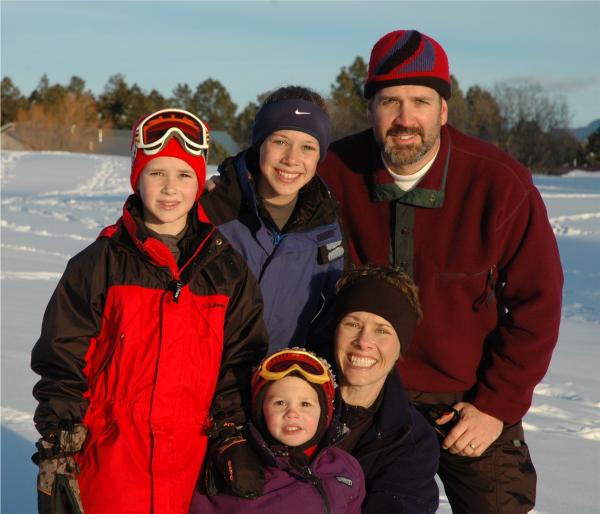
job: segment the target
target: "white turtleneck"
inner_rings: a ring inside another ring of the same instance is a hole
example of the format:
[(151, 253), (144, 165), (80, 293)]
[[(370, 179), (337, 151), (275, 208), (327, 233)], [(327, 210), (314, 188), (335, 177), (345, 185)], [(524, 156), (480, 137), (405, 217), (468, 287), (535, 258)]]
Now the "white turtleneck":
[(404, 191), (408, 191), (415, 187), (420, 180), (424, 177), (432, 165), (437, 155), (437, 151), (433, 158), (425, 164), (421, 169), (414, 173), (409, 175), (399, 175), (393, 172), (388, 165), (383, 154), (381, 157), (385, 167), (397, 186)]

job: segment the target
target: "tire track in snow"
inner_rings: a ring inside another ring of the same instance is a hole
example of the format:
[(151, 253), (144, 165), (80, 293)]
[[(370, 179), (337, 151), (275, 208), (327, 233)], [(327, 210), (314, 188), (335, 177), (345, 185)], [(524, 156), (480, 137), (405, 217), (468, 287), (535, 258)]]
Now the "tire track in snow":
[(52, 191), (41, 194), (40, 197), (57, 196), (96, 196), (123, 195), (125, 198), (131, 191), (128, 177), (129, 173), (124, 168), (122, 160), (112, 159), (104, 157), (95, 156), (94, 160), (98, 161), (100, 165), (94, 176), (84, 183), (77, 186), (73, 189), (69, 190)]
[(566, 215), (554, 217), (550, 218), (550, 222), (555, 221), (559, 222), (566, 221), (575, 221), (595, 219), (600, 219), (600, 212), (594, 212), (590, 213), (583, 213), (570, 215)]
[[(574, 388), (572, 382), (567, 382), (561, 385), (550, 384), (546, 382), (542, 382), (536, 386), (534, 393), (534, 402), (529, 410), (523, 425), (526, 431), (560, 434), (600, 442), (600, 402), (589, 401), (583, 398)], [(573, 412), (580, 413), (575, 420), (573, 417)]]
[(61, 277), (63, 273), (57, 272), (24, 272), (4, 271), (0, 271), (0, 280), (11, 280), (9, 279), (18, 280), (37, 280), (54, 281), (58, 281)]
[(541, 192), (541, 195), (544, 200), (549, 199), (600, 199), (600, 193), (547, 193)]
[[(598, 232), (574, 228), (575, 227), (565, 225), (565, 222), (574, 222), (600, 219), (600, 212), (592, 212), (590, 213), (584, 213), (560, 216), (549, 218), (551, 226), (555, 235), (572, 236), (583, 236), (596, 234)], [(600, 198), (600, 194), (596, 196)]]
[(1, 158), (0, 163), (0, 183), (5, 184), (9, 182), (15, 175), (11, 173), (13, 167), (15, 163), (30, 152), (18, 151), (2, 151), (0, 154)]
[(0, 244), (0, 248), (3, 248), (7, 250), (11, 250), (19, 252), (38, 253), (36, 254), (45, 255), (59, 257), (68, 260), (72, 256), (67, 254), (45, 250), (29, 246), (8, 244), (3, 243)]
[(33, 230), (31, 225), (18, 225), (14, 223), (7, 222), (6, 220), (0, 220), (0, 225), (3, 229), (15, 232), (27, 233), (41, 237), (64, 238), (80, 241), (90, 242), (94, 241), (95, 238), (83, 236), (76, 234), (68, 234), (52, 233), (44, 229), (42, 230)]
[(33, 421), (33, 413), (22, 411), (8, 407), (2, 406), (0, 410), (0, 416), (2, 421), (2, 425), (30, 441), (35, 442), (40, 437), (35, 428)]

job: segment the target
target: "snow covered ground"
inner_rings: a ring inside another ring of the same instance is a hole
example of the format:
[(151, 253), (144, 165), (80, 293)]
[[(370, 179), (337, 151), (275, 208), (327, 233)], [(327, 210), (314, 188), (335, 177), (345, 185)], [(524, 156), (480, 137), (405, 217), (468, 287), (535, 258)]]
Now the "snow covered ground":
[[(118, 219), (124, 198), (129, 194), (129, 158), (61, 153), (3, 152), (1, 156), (1, 358), (1, 512), (5, 514), (27, 514), (35, 512), (35, 468), (29, 459), (34, 450), (33, 441), (37, 438), (31, 419), (35, 404), (30, 392), (37, 376), (29, 369), (30, 350), (38, 335), (45, 306), (69, 258), (95, 239), (100, 229)], [(525, 420), (526, 434), (539, 475), (537, 514), (591, 514), (600, 512), (600, 316), (600, 174), (575, 172), (563, 177), (534, 177), (543, 196), (559, 243), (565, 273), (564, 308), (560, 339), (548, 374), (536, 389), (532, 408)], [(440, 513), (450, 513), (447, 502), (442, 495)]]

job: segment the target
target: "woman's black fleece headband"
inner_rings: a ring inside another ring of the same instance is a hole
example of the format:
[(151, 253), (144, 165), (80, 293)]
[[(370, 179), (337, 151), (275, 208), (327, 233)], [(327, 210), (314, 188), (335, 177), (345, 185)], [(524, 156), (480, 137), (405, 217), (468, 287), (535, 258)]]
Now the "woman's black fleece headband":
[(333, 313), (336, 324), (346, 315), (358, 311), (373, 313), (387, 320), (395, 329), (400, 341), (402, 356), (406, 353), (412, 339), (412, 335), (418, 321), (418, 313), (401, 289), (385, 281), (370, 277), (365, 277), (342, 287), (335, 296), (333, 302)]

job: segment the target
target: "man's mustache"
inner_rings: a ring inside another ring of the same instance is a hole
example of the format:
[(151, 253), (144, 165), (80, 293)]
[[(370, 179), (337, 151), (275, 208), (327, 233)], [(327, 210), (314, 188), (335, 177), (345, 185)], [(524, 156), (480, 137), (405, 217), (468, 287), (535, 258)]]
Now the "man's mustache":
[(425, 135), (421, 128), (415, 127), (396, 126), (387, 130), (386, 137), (389, 136), (413, 135), (418, 135), (422, 137)]

